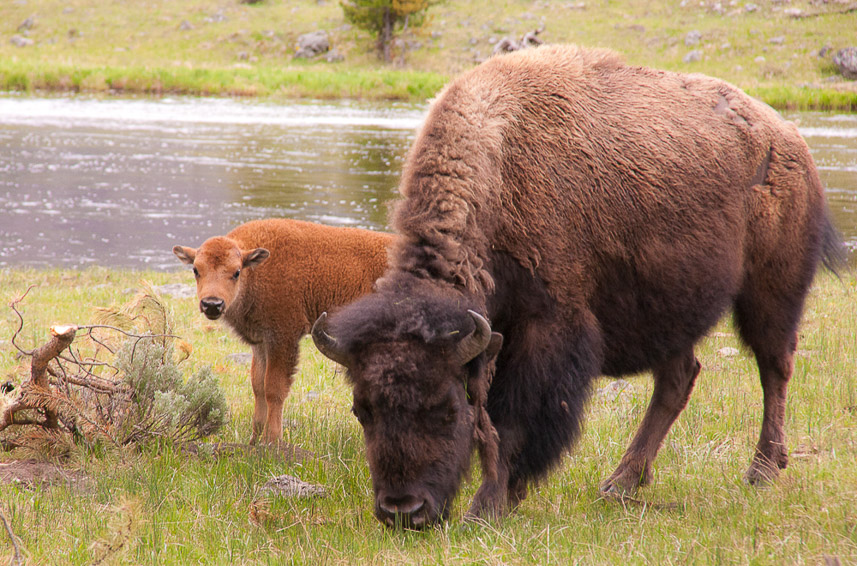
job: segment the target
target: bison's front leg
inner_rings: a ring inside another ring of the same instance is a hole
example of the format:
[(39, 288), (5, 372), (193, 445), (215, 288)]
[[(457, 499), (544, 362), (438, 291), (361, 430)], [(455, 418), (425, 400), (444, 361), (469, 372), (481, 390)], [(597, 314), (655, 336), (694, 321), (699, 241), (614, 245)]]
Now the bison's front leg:
[(633, 440), (615, 471), (601, 486), (602, 491), (611, 495), (633, 494), (638, 487), (650, 483), (652, 474), (651, 466), (666, 435), (674, 422), (686, 405), (701, 367), (691, 348), (681, 355), (659, 366), (654, 369), (654, 392), (647, 412)]
[(508, 455), (503, 458), (501, 442), (501, 456), (497, 468), (496, 477), (485, 477), (476, 495), (466, 516), (487, 520), (500, 518), (512, 511), (526, 498), (527, 492), (526, 482), (520, 479), (510, 483), (510, 475), (508, 463)]

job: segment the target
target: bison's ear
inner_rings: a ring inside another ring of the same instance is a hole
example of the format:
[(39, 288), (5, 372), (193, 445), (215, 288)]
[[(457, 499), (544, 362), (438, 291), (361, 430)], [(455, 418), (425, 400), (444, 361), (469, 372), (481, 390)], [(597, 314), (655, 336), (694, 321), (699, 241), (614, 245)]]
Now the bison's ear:
[(469, 364), (469, 373), (467, 381), (465, 385), (468, 395), (468, 399), (471, 404), (484, 403), (487, 399), (487, 394), (493, 374), (493, 364), (503, 344), (503, 335), (497, 332), (492, 332), (488, 345), (483, 352), (484, 356), (480, 355)]
[(503, 343), (503, 335), (497, 332), (492, 332), (491, 338), (487, 347), (485, 351), (486, 357), (486, 362), (489, 363), (493, 361), (499, 353)]
[(250, 267), (259, 265), (269, 258), (270, 253), (267, 249), (261, 248), (256, 248), (256, 249), (244, 252), (242, 256), (242, 267)]
[(194, 261), (196, 256), (197, 250), (192, 248), (177, 245), (173, 247), (173, 252), (183, 263), (192, 265)]

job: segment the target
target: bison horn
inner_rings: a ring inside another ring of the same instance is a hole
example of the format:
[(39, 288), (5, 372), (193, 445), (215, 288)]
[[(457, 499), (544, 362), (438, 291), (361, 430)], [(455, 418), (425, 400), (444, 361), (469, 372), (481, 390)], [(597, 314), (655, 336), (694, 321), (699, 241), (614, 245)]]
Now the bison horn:
[(473, 319), (477, 328), (459, 342), (456, 348), (456, 356), (459, 362), (463, 365), (474, 359), (486, 349), (490, 342), (492, 334), (491, 328), (489, 323), (484, 317), (472, 310), (468, 310), (468, 313)]
[(327, 313), (323, 312), (313, 325), (311, 332), (312, 338), (316, 346), (321, 353), (330, 359), (344, 366), (348, 367), (351, 362), (350, 357), (346, 351), (341, 348), (336, 338), (328, 334), (325, 330)]

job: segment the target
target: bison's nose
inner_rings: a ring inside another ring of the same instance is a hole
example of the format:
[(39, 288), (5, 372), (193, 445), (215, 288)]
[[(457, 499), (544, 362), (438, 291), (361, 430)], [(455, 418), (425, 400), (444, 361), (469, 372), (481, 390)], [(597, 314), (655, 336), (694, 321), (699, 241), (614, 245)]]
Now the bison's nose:
[(200, 300), (200, 310), (206, 317), (212, 320), (219, 318), (222, 314), (224, 309), (224, 300), (214, 297), (208, 297)]
[(426, 526), (431, 520), (427, 517), (426, 506), (426, 500), (413, 495), (402, 495), (400, 496), (384, 496), (378, 499), (379, 517), (387, 526), (394, 527), (399, 526), (407, 528), (420, 529)]

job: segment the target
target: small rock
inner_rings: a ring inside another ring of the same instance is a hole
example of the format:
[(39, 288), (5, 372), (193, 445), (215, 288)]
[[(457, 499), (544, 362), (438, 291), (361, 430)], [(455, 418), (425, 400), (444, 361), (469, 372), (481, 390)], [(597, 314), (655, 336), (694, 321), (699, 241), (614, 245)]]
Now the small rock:
[(14, 45), (21, 48), (33, 45), (35, 43), (32, 39), (16, 34), (10, 38), (10, 42)]
[(739, 350), (733, 347), (725, 347), (718, 350), (718, 354), (724, 357), (733, 357), (739, 354), (740, 352)]
[(187, 20), (182, 20), (182, 21), (179, 27), (179, 30), (184, 31), (188, 31), (194, 29), (193, 25)]
[(326, 31), (321, 30), (304, 34), (298, 37), (298, 49), (294, 56), (296, 58), (312, 58), (330, 50), (330, 42)]
[(833, 48), (829, 45), (825, 45), (818, 51), (817, 55), (820, 59), (821, 58), (825, 57), (832, 49)]
[(326, 494), (323, 487), (305, 482), (295, 477), (287, 475), (280, 475), (269, 480), (264, 484), (263, 489), (285, 497), (312, 497), (325, 496)]
[(684, 40), (685, 45), (689, 47), (694, 46), (700, 43), (702, 35), (698, 30), (694, 30), (687, 33)]
[(209, 23), (219, 23), (227, 21), (228, 18), (221, 12), (217, 12), (217, 13), (205, 18), (205, 21)]
[(751, 3), (747, 3), (744, 8), (746, 12), (750, 13), (758, 11), (759, 8), (758, 5)]
[(771, 38), (769, 41), (769, 43), (777, 45), (783, 45), (785, 41), (785, 37), (783, 36), (778, 36)]
[(154, 287), (156, 288), (154, 289), (160, 294), (182, 299), (187, 298), (191, 298), (196, 296), (196, 291), (193, 286), (179, 283), (173, 283)]
[(31, 16), (27, 18), (18, 26), (17, 31), (21, 32), (32, 29), (35, 24), (35, 16)]
[(683, 62), (686, 63), (698, 62), (698, 61), (702, 60), (702, 52), (699, 50), (692, 50), (683, 58)]
[(857, 47), (848, 47), (838, 50), (833, 57), (833, 63), (838, 67), (841, 74), (845, 77), (852, 80), (857, 79)]
[(762, 63), (766, 62), (766, 58), (763, 56), (759, 56), (754, 59), (754, 62), (758, 63)]
[(325, 61), (331, 63), (342, 62), (345, 58), (344, 54), (339, 53), (337, 49), (335, 47), (329, 51), (325, 57)]
[(248, 352), (241, 352), (227, 355), (226, 358), (238, 364), (243, 365), (248, 364), (252, 362), (252, 353)]
[(802, 10), (798, 8), (788, 8), (784, 10), (784, 14), (790, 17), (795, 18), (799, 17), (803, 15), (803, 10)]

